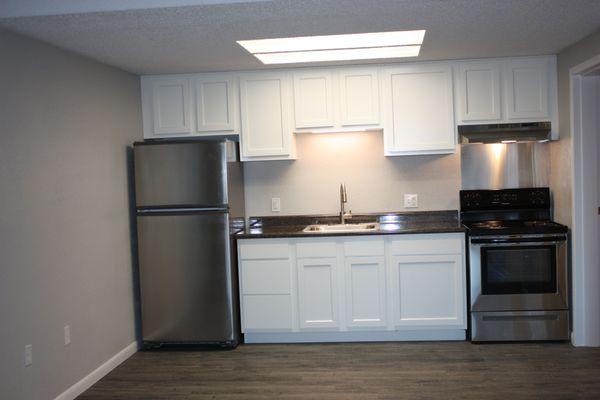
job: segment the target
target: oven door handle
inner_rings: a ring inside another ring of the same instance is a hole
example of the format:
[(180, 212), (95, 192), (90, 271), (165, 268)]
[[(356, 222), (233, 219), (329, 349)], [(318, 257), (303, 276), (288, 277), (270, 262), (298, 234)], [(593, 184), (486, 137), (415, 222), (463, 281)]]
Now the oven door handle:
[(551, 236), (547, 237), (527, 238), (526, 237), (504, 238), (472, 238), (471, 241), (472, 244), (516, 244), (521, 243), (546, 245), (549, 244), (557, 244), (561, 242), (565, 242), (567, 240), (565, 236)]

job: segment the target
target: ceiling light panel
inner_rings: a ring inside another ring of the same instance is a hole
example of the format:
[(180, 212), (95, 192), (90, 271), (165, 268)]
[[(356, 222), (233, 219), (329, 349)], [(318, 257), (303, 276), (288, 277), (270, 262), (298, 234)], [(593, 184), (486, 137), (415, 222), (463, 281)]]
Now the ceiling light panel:
[(265, 64), (280, 64), (297, 63), (318, 62), (333, 61), (354, 60), (377, 59), (411, 57), (419, 56), (420, 46), (398, 46), (396, 47), (376, 47), (370, 48), (348, 49), (309, 51), (282, 52), (276, 53), (266, 53), (254, 54), (259, 60)]
[(379, 47), (419, 45), (422, 44), (426, 30), (413, 30), (409, 31), (377, 32), (369, 33), (335, 35), (313, 36), (285, 38), (264, 39), (252, 40), (241, 40), (236, 42), (251, 53), (268, 53), (291, 52), (318, 50), (345, 49)]

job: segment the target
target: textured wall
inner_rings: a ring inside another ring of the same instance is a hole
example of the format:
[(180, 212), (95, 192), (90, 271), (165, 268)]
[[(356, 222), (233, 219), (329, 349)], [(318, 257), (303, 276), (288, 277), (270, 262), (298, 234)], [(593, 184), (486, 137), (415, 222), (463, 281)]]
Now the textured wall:
[(297, 134), (298, 161), (286, 161), (248, 162), (244, 164), (246, 194), (246, 214), (250, 216), (278, 214), (271, 212), (271, 197), (281, 197), (281, 215), (308, 214), (322, 213), (329, 214), (339, 212), (339, 183), (346, 182), (348, 198), (347, 208), (354, 212), (403, 211), (403, 193), (417, 193), (419, 197), (419, 210), (458, 209), (458, 192), (460, 188), (460, 155), (384, 157), (383, 152), (383, 135), (379, 132), (355, 132), (357, 133)]
[[(135, 340), (126, 159), (126, 146), (141, 136), (139, 81), (136, 76), (5, 31), (0, 31), (0, 185), (0, 255), (0, 399), (50, 399), (61, 393)], [(33, 366), (24, 367), (24, 348), (26, 344), (33, 344)], [(71, 346), (63, 345), (63, 328), (68, 323), (71, 328)]]
[(600, 31), (597, 32), (570, 46), (560, 52), (557, 57), (558, 67), (558, 98), (559, 106), (560, 140), (551, 144), (551, 188), (554, 198), (554, 216), (560, 222), (571, 226), (572, 218), (572, 206), (571, 202), (572, 184), (572, 137), (570, 121), (570, 80), (569, 69), (595, 56), (600, 54)]

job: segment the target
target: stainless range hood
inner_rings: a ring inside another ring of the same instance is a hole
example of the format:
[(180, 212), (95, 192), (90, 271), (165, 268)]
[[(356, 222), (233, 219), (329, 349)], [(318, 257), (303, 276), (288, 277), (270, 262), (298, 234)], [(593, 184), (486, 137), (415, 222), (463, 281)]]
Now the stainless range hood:
[(478, 143), (504, 143), (549, 141), (550, 137), (551, 127), (551, 122), (534, 122), (530, 123), (491, 124), (483, 125), (463, 125), (457, 126), (461, 144)]

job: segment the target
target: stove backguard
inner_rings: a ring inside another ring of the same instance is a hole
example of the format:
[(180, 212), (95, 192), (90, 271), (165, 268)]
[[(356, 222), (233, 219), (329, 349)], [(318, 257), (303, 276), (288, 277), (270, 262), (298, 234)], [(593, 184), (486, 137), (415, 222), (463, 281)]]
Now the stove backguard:
[(469, 144), (461, 144), (461, 186), (463, 190), (488, 189), (526, 188), (545, 187), (549, 185), (549, 173), (550, 159), (548, 142), (525, 142), (521, 143)]

